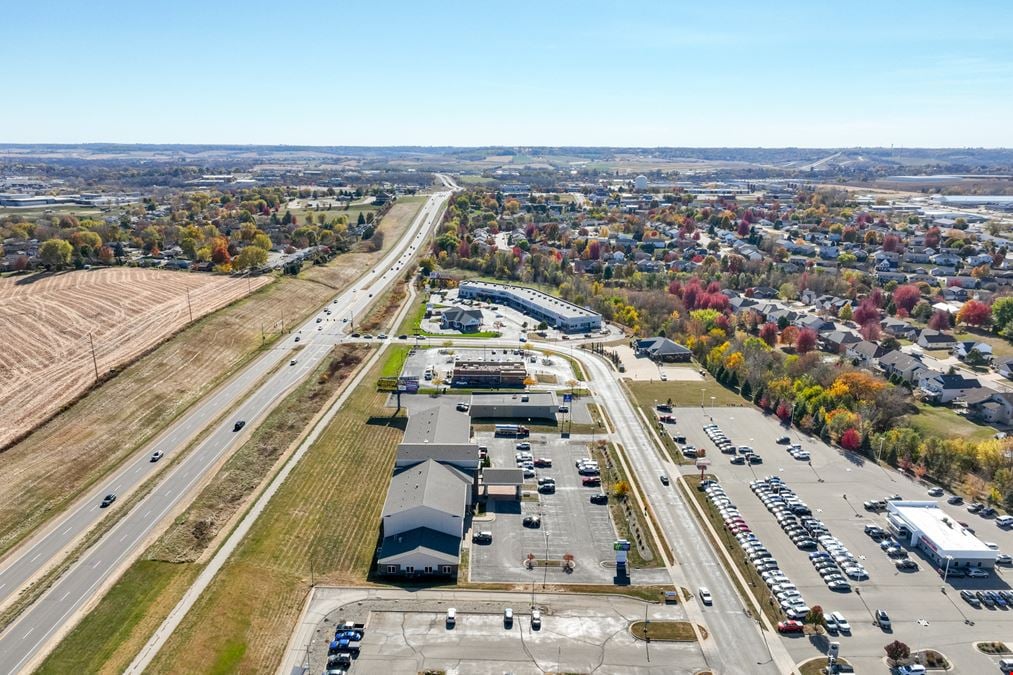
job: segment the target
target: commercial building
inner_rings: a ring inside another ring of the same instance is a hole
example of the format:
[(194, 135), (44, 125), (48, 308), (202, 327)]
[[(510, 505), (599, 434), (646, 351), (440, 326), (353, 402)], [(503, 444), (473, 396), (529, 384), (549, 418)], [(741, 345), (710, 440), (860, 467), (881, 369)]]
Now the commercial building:
[(466, 281), (459, 284), (458, 297), (462, 299), (476, 299), (506, 305), (563, 332), (583, 332), (600, 329), (602, 324), (601, 315), (590, 310), (534, 289), (518, 286), (478, 281)]
[(407, 576), (453, 576), (457, 574), (461, 541), (467, 512), (476, 495), (480, 458), (479, 447), (471, 441), (470, 417), (446, 405), (439, 405), (414, 414), (410, 417), (395, 460), (395, 468), (382, 513), (382, 539), (377, 555), (377, 571), (384, 575)]
[(942, 511), (935, 501), (889, 501), (887, 505), (887, 519), (891, 532), (904, 544), (920, 548), (939, 568), (945, 568), (948, 564), (950, 568), (993, 568), (998, 552), (991, 549), (955, 519)]
[(441, 328), (445, 330), (457, 330), (463, 333), (476, 332), (481, 328), (482, 322), (482, 311), (476, 309), (446, 308), (441, 315)]
[(689, 362), (692, 357), (692, 352), (687, 348), (669, 339), (662, 337), (653, 337), (636, 340), (634, 346), (635, 351), (638, 356), (645, 356), (655, 361), (670, 362)]
[(469, 413), (473, 419), (535, 420), (550, 420), (555, 422), (558, 409), (558, 404), (555, 394), (551, 392), (546, 393), (514, 394), (472, 394)]
[(523, 387), (527, 374), (524, 363), (518, 360), (508, 361), (485, 361), (457, 360), (454, 365), (451, 386), (458, 387), (483, 388)]

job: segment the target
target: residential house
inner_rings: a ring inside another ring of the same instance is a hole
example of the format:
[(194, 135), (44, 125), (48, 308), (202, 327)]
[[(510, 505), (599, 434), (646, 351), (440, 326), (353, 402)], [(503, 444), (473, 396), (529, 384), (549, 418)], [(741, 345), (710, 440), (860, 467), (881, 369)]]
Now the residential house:
[(993, 354), (991, 345), (982, 342), (970, 341), (962, 341), (957, 343), (952, 349), (953, 355), (962, 361), (966, 360), (972, 352), (977, 353), (981, 360), (987, 362), (991, 361)]
[(819, 333), (826, 333), (836, 330), (836, 326), (833, 322), (814, 315), (802, 315), (793, 323), (800, 328), (809, 328)]
[(949, 403), (958, 398), (963, 399), (971, 392), (981, 388), (981, 383), (976, 378), (967, 378), (958, 373), (946, 373), (932, 372), (922, 375), (918, 382), (918, 387), (926, 398), (938, 403)]
[(994, 364), (994, 368), (999, 374), (1008, 379), (1013, 379), (1013, 358), (1008, 357), (1002, 359), (997, 363)]
[(878, 365), (887, 377), (896, 377), (902, 381), (909, 384), (916, 381), (919, 374), (928, 370), (924, 363), (915, 356), (897, 350), (886, 353), (878, 359)]
[(841, 354), (845, 352), (849, 346), (861, 342), (862, 338), (858, 335), (849, 331), (835, 330), (820, 336), (820, 345), (823, 350), (835, 354)]
[(983, 387), (980, 394), (970, 394), (967, 398), (967, 405), (969, 417), (992, 424), (1005, 425), (1013, 424), (1013, 392), (998, 392)]
[(956, 346), (956, 340), (952, 335), (936, 330), (927, 328), (921, 331), (916, 342), (921, 347), (927, 349), (951, 349)]
[(917, 329), (905, 321), (886, 316), (880, 323), (881, 329), (887, 334), (899, 339), (904, 339), (913, 340), (917, 334)]
[(864, 340), (855, 343), (849, 344), (846, 349), (846, 356), (864, 367), (872, 367), (880, 357), (886, 353), (886, 349), (878, 343)]

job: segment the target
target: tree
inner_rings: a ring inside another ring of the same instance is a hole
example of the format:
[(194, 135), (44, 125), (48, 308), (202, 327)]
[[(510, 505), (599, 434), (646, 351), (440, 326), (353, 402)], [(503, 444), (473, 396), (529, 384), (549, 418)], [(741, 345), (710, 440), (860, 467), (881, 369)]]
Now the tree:
[(872, 321), (879, 321), (880, 317), (880, 312), (874, 300), (868, 297), (859, 305), (858, 309), (853, 312), (853, 320), (860, 325), (864, 325)]
[(234, 268), (238, 270), (254, 269), (262, 267), (267, 264), (268, 255), (267, 251), (257, 246), (246, 246), (233, 261)]
[(881, 334), (881, 330), (879, 324), (875, 321), (871, 321), (861, 326), (860, 333), (865, 340), (872, 341), (878, 340)]
[(781, 336), (781, 343), (787, 345), (793, 344), (796, 341), (800, 331), (796, 326), (789, 325), (782, 329)]
[(921, 294), (918, 286), (911, 284), (906, 284), (897, 287), (892, 294), (894, 304), (898, 310), (902, 309), (909, 315), (921, 298)]
[(228, 250), (228, 241), (225, 237), (220, 236), (213, 238), (211, 249), (211, 261), (217, 265), (227, 265), (231, 264), (231, 256)]
[(843, 305), (838, 313), (838, 318), (842, 321), (850, 321), (853, 316), (853, 311), (850, 304)]
[(824, 626), (825, 624), (824, 611), (820, 605), (814, 605), (807, 614), (804, 619), (804, 623), (807, 624), (817, 626)]
[(976, 300), (967, 300), (957, 313), (957, 321), (964, 324), (979, 327), (988, 325), (991, 321), (991, 307), (986, 303)]
[(897, 640), (885, 646), (885, 651), (888, 657), (889, 658), (896, 662), (904, 660), (910, 657), (910, 648), (905, 644)]
[(797, 353), (801, 354), (805, 354), (813, 350), (816, 346), (818, 337), (815, 331), (809, 328), (804, 328), (799, 333), (795, 341), (795, 348)]
[(1013, 321), (1013, 297), (1006, 296), (996, 299), (992, 305), (992, 314), (993, 322), (997, 330), (1001, 330)]
[(759, 336), (768, 346), (772, 347), (776, 345), (778, 334), (778, 329), (776, 324), (768, 322), (762, 325), (759, 330)]
[(936, 310), (929, 319), (928, 324), (929, 328), (939, 331), (947, 330), (950, 326), (950, 316), (948, 312), (943, 310)]
[(70, 264), (73, 252), (73, 248), (69, 242), (58, 239), (51, 239), (44, 242), (40, 247), (39, 252), (39, 256), (44, 265), (51, 269), (59, 270)]
[(858, 450), (861, 444), (861, 435), (855, 428), (848, 428), (841, 436), (839, 442), (842, 448), (853, 451)]

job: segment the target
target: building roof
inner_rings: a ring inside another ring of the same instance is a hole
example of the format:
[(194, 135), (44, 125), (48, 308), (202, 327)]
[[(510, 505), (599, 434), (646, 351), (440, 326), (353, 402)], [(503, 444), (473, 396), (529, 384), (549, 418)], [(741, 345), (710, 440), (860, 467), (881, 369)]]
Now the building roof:
[(459, 559), (461, 539), (452, 535), (425, 527), (418, 527), (398, 534), (385, 537), (382, 541), (378, 555), (378, 564), (388, 564), (395, 561), (392, 559), (414, 552), (421, 552), (450, 564), (457, 564)]
[(523, 482), (523, 470), (515, 468), (485, 468), (482, 472), (482, 483), (486, 485), (521, 485)]
[(455, 307), (444, 309), (442, 316), (449, 321), (460, 322), (465, 319), (471, 319), (481, 323), (483, 316), (481, 310), (477, 309), (466, 309)]
[(691, 354), (689, 349), (665, 337), (652, 337), (638, 340), (636, 344), (638, 349), (648, 352), (653, 355), (660, 356)]
[(466, 289), (473, 288), (480, 290), (507, 293), (520, 300), (526, 301), (536, 305), (561, 317), (568, 318), (580, 318), (599, 317), (598, 313), (534, 289), (521, 286), (469, 280), (461, 283), (458, 289)]
[(995, 559), (997, 552), (990, 549), (970, 531), (962, 527), (958, 521), (941, 510), (935, 501), (892, 501), (887, 503), (889, 512), (898, 516), (914, 530), (919, 531), (937, 547), (940, 554), (969, 554), (978, 557)]
[[(547, 406), (557, 406), (556, 399), (554, 392), (545, 392), (541, 393), (494, 394), (476, 393), (472, 394), (471, 405), (502, 406), (528, 406), (532, 407)], [(522, 397), (527, 397), (528, 401), (522, 401)]]
[(409, 417), (402, 442), (404, 445), (427, 444), (468, 444), (470, 437), (470, 418), (466, 413), (460, 412), (449, 405), (443, 404), (414, 413)]
[(923, 340), (930, 343), (951, 343), (955, 342), (955, 338), (951, 335), (932, 329), (925, 328), (919, 336), (919, 340)]
[(384, 517), (421, 507), (426, 507), (462, 518), (465, 510), (469, 480), (463, 474), (430, 459), (397, 473), (392, 477), (382, 515)]

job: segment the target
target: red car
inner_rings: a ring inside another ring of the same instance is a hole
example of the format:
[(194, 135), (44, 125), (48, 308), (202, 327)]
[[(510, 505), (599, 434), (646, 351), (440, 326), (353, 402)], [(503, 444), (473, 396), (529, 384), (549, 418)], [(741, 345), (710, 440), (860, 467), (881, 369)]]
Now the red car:
[(601, 485), (601, 481), (600, 477), (594, 476), (590, 476), (583, 479), (582, 484), (586, 487), (597, 487)]
[(785, 620), (787, 621), (782, 621), (777, 624), (777, 629), (779, 633), (799, 633), (803, 632), (803, 626), (802, 622), (794, 620)]

